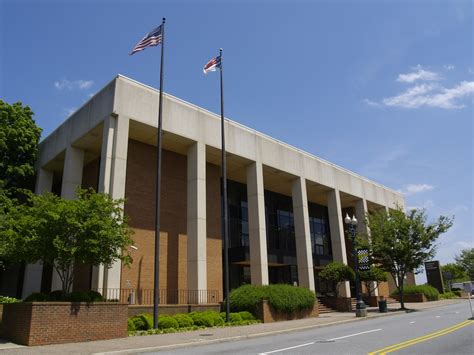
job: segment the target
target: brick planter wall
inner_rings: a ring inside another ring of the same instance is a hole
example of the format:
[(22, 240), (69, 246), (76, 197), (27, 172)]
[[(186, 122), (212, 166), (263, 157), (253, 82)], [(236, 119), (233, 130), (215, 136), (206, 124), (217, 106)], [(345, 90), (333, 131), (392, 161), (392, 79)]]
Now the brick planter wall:
[(16, 343), (24, 345), (43, 345), (119, 338), (127, 336), (127, 317), (128, 305), (124, 303), (101, 302), (93, 303), (71, 302), (26, 302), (24, 303), (5, 304), (2, 321), (4, 336)]
[[(404, 302), (408, 302), (408, 303), (412, 302), (416, 303), (417, 302), (426, 302), (428, 301), (425, 295), (423, 294), (408, 294), (404, 295)], [(400, 297), (397, 295), (395, 296), (391, 296), (398, 301), (400, 301)]]
[(313, 309), (302, 311), (295, 312), (290, 314), (284, 313), (279, 312), (275, 310), (269, 305), (267, 300), (262, 300), (258, 306), (257, 313), (257, 318), (261, 320), (263, 323), (267, 323), (305, 318), (312, 317), (319, 317), (319, 312), (318, 301), (315, 302)]
[(385, 298), (382, 296), (364, 296), (363, 298), (364, 302), (367, 306), (374, 307), (378, 307), (378, 301), (379, 301)]

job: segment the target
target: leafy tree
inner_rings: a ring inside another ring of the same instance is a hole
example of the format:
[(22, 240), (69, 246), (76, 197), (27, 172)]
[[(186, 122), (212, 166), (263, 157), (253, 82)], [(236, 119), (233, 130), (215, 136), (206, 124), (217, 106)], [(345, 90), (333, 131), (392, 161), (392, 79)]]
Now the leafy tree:
[(360, 271), (360, 279), (364, 284), (369, 295), (371, 295), (379, 286), (381, 282), (387, 281), (387, 276), (386, 272), (379, 268), (375, 266), (371, 266), (369, 270), (364, 271)]
[(339, 295), (339, 291), (340, 283), (344, 281), (350, 281), (354, 280), (355, 276), (354, 271), (348, 266), (342, 263), (338, 262), (331, 262), (324, 267), (319, 273), (319, 277), (325, 280), (333, 283), (335, 291), (337, 298)]
[(42, 129), (38, 127), (32, 117), (34, 114), (28, 106), (24, 106), (19, 102), (10, 105), (0, 99), (0, 189), (2, 194), (11, 197), (24, 199), (25, 190), (32, 189), (34, 183), (33, 179), (34, 173), (34, 164), (37, 157), (38, 145)]
[(388, 211), (381, 210), (367, 216), (367, 223), (370, 230), (371, 240), (370, 244), (362, 238), (358, 238), (358, 244), (369, 249), (373, 262), (383, 270), (390, 273), (395, 281), (400, 295), (401, 308), (405, 310), (403, 294), (405, 277), (408, 272), (420, 272), (424, 262), (430, 260), (435, 254), (436, 248), (434, 244), (438, 237), (449, 229), (453, 225), (453, 220), (441, 215), (436, 222), (428, 224), (425, 211), (413, 209), (407, 214), (398, 206), (397, 209)]
[(453, 282), (459, 282), (468, 281), (469, 277), (467, 273), (462, 267), (457, 264), (453, 263), (449, 263), (441, 266), (441, 270), (444, 276), (445, 273), (448, 273), (452, 276), (449, 280), (445, 277), (443, 277), (444, 284), (444, 288), (447, 290), (451, 289), (449, 285)]
[(40, 261), (52, 265), (59, 276), (62, 283), (62, 290), (64, 294), (70, 291), (73, 280), (73, 269), (75, 264), (80, 263), (95, 265), (102, 264), (109, 268), (116, 259), (122, 259), (126, 265), (131, 261), (130, 255), (121, 254), (124, 249), (132, 243), (130, 230), (122, 210), (123, 200), (115, 200), (103, 193), (96, 193), (92, 190), (78, 190), (76, 200), (65, 200), (51, 193), (39, 196), (33, 195), (28, 204), (15, 205), (5, 214), (0, 227), (0, 253), (5, 259), (33, 263)]
[(455, 257), (456, 264), (460, 266), (462, 269), (466, 271), (470, 279), (470, 280), (474, 280), (474, 248), (463, 249), (460, 254)]

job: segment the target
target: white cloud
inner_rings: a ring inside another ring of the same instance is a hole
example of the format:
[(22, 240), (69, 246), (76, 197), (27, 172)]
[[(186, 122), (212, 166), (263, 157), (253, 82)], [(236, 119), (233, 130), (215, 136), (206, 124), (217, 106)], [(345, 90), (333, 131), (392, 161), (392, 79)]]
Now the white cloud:
[(94, 83), (94, 81), (90, 80), (78, 80), (72, 81), (65, 79), (61, 79), (63, 80), (56, 81), (55, 80), (54, 85), (58, 90), (62, 90), (66, 89), (71, 90), (76, 89), (83, 90), (88, 89), (92, 87)]
[(426, 191), (433, 190), (434, 186), (427, 184), (408, 184), (398, 191), (406, 195), (411, 195)]
[(411, 209), (424, 210), (422, 209), (426, 210), (434, 207), (434, 203), (433, 200), (425, 200), (421, 205), (407, 206), (406, 209), (408, 211), (413, 210)]
[(450, 64), (448, 65), (444, 65), (444, 67), (443, 65), (444, 69), (449, 70), (454, 70), (455, 68), (455, 66)]
[(412, 83), (418, 80), (425, 81), (437, 81), (441, 79), (441, 76), (437, 73), (430, 71), (422, 69), (420, 65), (419, 65), (415, 68), (419, 69), (417, 71), (405, 74), (399, 74), (397, 79), (395, 81), (407, 83)]
[(474, 81), (463, 81), (451, 88), (446, 88), (440, 85), (434, 84), (421, 84), (409, 88), (404, 92), (398, 95), (382, 99), (382, 104), (386, 106), (413, 109), (425, 106), (428, 107), (448, 109), (459, 109), (465, 107), (465, 105), (457, 103), (459, 99), (470, 96), (474, 94)]
[(369, 99), (366, 98), (363, 100), (367, 105), (375, 107), (379, 107), (382, 106), (378, 103)]

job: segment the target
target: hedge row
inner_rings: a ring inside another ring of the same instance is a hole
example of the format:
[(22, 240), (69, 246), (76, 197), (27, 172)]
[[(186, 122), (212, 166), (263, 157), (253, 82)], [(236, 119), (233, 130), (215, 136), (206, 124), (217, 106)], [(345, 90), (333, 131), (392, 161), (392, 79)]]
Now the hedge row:
[(52, 302), (56, 301), (81, 302), (98, 302), (105, 301), (101, 294), (95, 291), (77, 291), (69, 293), (65, 295), (62, 291), (58, 290), (48, 293), (44, 293), (36, 292), (38, 293), (33, 293), (24, 300), (24, 302)]
[[(440, 295), (439, 291), (435, 288), (431, 286), (427, 285), (415, 285), (413, 286), (405, 286), (404, 289), (404, 295), (413, 294), (424, 294), (429, 301), (434, 301), (439, 299), (439, 295)], [(391, 294), (395, 296), (399, 295), (399, 293), (398, 289)]]
[[(208, 311), (204, 312), (192, 312), (187, 314), (165, 315), (160, 315), (158, 319), (158, 330), (175, 329), (173, 330), (185, 329), (189, 330), (204, 327), (224, 326), (225, 320), (225, 312), (220, 313), (212, 311)], [(128, 332), (139, 331), (147, 331), (153, 329), (153, 318), (151, 314), (139, 314), (128, 319)], [(247, 324), (251, 324), (257, 322), (252, 314), (248, 312), (230, 313), (230, 323), (234, 325)]]
[(445, 292), (439, 295), (439, 299), (446, 299), (457, 298), (461, 296), (461, 292), (459, 291), (447, 291), (449, 292)]
[(230, 306), (233, 311), (247, 311), (253, 314), (257, 313), (257, 307), (261, 300), (268, 300), (268, 303), (276, 310), (285, 313), (291, 313), (303, 310), (312, 309), (316, 300), (315, 293), (306, 288), (283, 284), (277, 284), (273, 285), (262, 286), (252, 285), (245, 285), (231, 291), (229, 296)]

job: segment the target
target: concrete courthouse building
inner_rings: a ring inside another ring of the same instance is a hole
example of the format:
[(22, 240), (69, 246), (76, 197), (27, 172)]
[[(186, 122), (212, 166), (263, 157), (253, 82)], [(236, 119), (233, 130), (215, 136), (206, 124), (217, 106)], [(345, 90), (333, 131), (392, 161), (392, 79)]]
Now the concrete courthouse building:
[[(230, 282), (231, 288), (247, 283), (257, 284), (282, 283), (298, 284), (322, 294), (331, 291), (331, 287), (317, 277), (322, 267), (333, 260), (352, 265), (352, 245), (346, 236), (343, 218), (346, 213), (355, 214), (359, 221), (358, 229), (365, 232), (364, 215), (369, 212), (405, 204), (400, 193), (228, 119), (225, 126), (228, 155), (229, 246)], [(90, 187), (116, 198), (126, 198), (125, 212), (134, 231), (133, 265), (125, 268), (119, 261), (109, 269), (84, 265), (75, 265), (74, 290), (94, 289), (105, 290), (111, 298), (123, 298), (133, 291), (138, 303), (152, 303), (153, 273), (156, 153), (156, 133), (159, 91), (119, 75), (41, 142), (37, 170), (36, 194), (52, 191), (68, 199), (75, 198), (76, 186)], [(220, 117), (165, 93), (163, 112), (162, 208), (161, 214), (160, 281), (162, 303), (213, 302), (222, 300), (223, 288), (221, 228), (220, 155)], [(59, 281), (51, 267), (36, 264), (26, 266), (22, 295), (59, 288)], [(343, 285), (341, 296), (350, 298), (352, 286), (348, 282)], [(379, 287), (380, 294), (389, 295), (389, 285)]]

